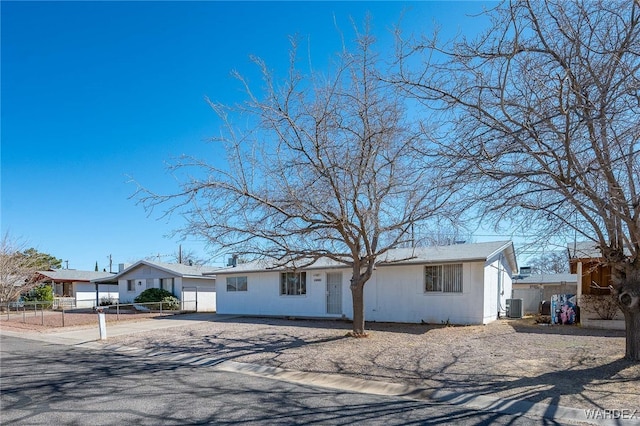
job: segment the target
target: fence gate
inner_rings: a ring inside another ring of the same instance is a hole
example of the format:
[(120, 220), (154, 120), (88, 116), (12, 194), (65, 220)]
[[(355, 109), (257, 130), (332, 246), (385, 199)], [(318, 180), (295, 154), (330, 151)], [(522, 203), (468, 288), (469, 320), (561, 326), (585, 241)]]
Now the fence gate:
[(197, 311), (197, 298), (198, 294), (197, 287), (185, 287), (182, 289), (181, 306), (181, 310), (186, 311)]

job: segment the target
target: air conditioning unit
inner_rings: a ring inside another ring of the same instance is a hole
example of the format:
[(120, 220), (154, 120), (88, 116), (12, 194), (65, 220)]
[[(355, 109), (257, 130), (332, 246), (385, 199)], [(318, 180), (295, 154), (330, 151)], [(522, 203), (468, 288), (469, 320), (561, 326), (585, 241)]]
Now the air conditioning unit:
[(507, 318), (522, 318), (524, 314), (523, 309), (523, 299), (506, 299), (506, 304)]

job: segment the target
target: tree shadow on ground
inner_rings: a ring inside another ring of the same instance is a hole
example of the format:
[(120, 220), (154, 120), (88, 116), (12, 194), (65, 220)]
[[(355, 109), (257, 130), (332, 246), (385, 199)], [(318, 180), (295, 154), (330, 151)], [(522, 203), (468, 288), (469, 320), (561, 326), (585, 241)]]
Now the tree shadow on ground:
[[(289, 326), (305, 328), (312, 328), (332, 330), (345, 330), (345, 333), (352, 329), (352, 321), (348, 319), (338, 318), (334, 319), (305, 317), (283, 316), (276, 317), (272, 316), (258, 317), (260, 316), (234, 316), (230, 317), (220, 317), (213, 320), (213, 322), (220, 322), (250, 324), (278, 326)], [(449, 327), (465, 327), (461, 325), (417, 323), (396, 323), (367, 321), (365, 325), (366, 331), (380, 331), (396, 333), (419, 335), (434, 330)]]
[(3, 352), (3, 379), (0, 385), (2, 393), (3, 422), (10, 424), (84, 424), (88, 421), (100, 424), (207, 424), (231, 425), (242, 424), (353, 424), (357, 423), (388, 424), (449, 424), (459, 421), (469, 424), (489, 424), (500, 419), (504, 425), (516, 419), (493, 413), (485, 413), (460, 407), (443, 408), (436, 403), (399, 398), (379, 397), (272, 381), (243, 380), (229, 374), (201, 367), (193, 367), (119, 354), (45, 344), (40, 345), (27, 341), (21, 348)]
[[(543, 402), (549, 405), (545, 416), (554, 414), (564, 397), (574, 397), (579, 396), (594, 409), (620, 409), (635, 410), (637, 406), (619, 406), (615, 407), (602, 405), (600, 398), (589, 398), (586, 393), (589, 387), (599, 383), (611, 383), (621, 385), (627, 383), (638, 383), (639, 377), (616, 378), (615, 376), (624, 370), (635, 365), (631, 360), (619, 359), (607, 364), (582, 369), (572, 368), (562, 371), (554, 371), (545, 373), (532, 377), (521, 377), (513, 380), (489, 381), (482, 380), (482, 375), (477, 378), (464, 377), (463, 382), (458, 382), (454, 379), (443, 380), (439, 383), (444, 390), (453, 388), (466, 390), (469, 394), (480, 395), (490, 395), (503, 392), (513, 396), (506, 398), (495, 404), (492, 408), (497, 409), (510, 404), (514, 400), (524, 400), (531, 403)], [(630, 395), (625, 392), (625, 400), (640, 400), (640, 386), (635, 386), (636, 394)]]
[(228, 336), (213, 332), (207, 335), (200, 336), (194, 341), (188, 333), (183, 339), (155, 341), (151, 343), (150, 354), (191, 354), (210, 359), (209, 365), (257, 355), (269, 354), (269, 358), (276, 359), (289, 351), (309, 345), (318, 345), (349, 338), (344, 335), (308, 338), (302, 337), (292, 334), (280, 333), (270, 327), (271, 332), (245, 337), (232, 335)]
[(524, 318), (526, 319), (511, 320), (507, 320), (507, 324), (511, 326), (516, 332), (524, 333), (548, 334), (582, 336), (605, 337), (625, 337), (625, 330), (600, 329), (583, 327), (575, 324), (569, 325), (558, 325), (536, 324), (534, 319), (530, 318)]
[[(526, 377), (526, 370), (520, 375), (509, 370), (507, 375), (500, 375), (498, 366), (522, 360), (534, 360), (529, 353), (522, 358), (493, 358), (490, 363), (479, 367), (473, 365), (476, 354), (470, 348), (483, 346), (484, 332), (457, 348), (453, 347), (448, 361), (430, 366), (427, 346), (423, 357), (415, 358), (413, 364), (391, 362), (400, 347), (384, 347), (377, 351), (363, 354), (361, 365), (354, 367), (349, 356), (343, 361), (336, 360), (331, 371), (372, 380), (399, 381), (435, 389), (480, 395), (501, 394), (506, 400), (495, 405), (497, 409), (515, 399), (550, 404), (549, 414), (553, 414), (556, 406), (567, 400), (579, 401), (581, 405), (604, 409), (633, 407), (612, 407), (602, 405), (602, 401), (616, 401), (618, 396), (625, 392), (623, 401), (640, 400), (640, 387), (634, 385), (640, 382), (640, 369), (632, 362), (622, 359), (612, 361), (610, 356), (601, 360), (592, 356), (588, 346), (574, 346), (561, 354), (569, 356), (563, 363), (555, 363), (536, 376)], [(279, 318), (233, 317), (208, 323), (225, 322), (255, 325), (250, 335), (239, 335), (235, 332), (226, 333), (224, 326), (213, 327), (204, 334), (187, 331), (177, 338), (148, 342), (156, 353), (188, 353), (213, 359), (212, 364), (232, 360), (287, 368), (298, 353), (297, 348), (317, 346), (311, 353), (321, 355), (326, 352), (324, 345), (351, 338), (345, 336), (350, 327), (347, 323), (301, 319), (292, 320)], [(486, 335), (486, 338), (503, 337), (505, 342), (516, 333), (537, 333), (534, 327), (516, 322), (507, 322), (511, 328), (498, 324), (499, 333)], [(408, 326), (384, 323), (369, 323), (371, 330), (403, 332), (414, 327), (423, 333), (445, 327), (412, 324)], [(557, 330), (573, 334), (583, 331), (585, 336), (609, 336), (607, 331), (564, 327)], [(300, 369), (315, 372), (325, 372), (312, 361)], [(324, 330), (319, 333), (305, 328)]]

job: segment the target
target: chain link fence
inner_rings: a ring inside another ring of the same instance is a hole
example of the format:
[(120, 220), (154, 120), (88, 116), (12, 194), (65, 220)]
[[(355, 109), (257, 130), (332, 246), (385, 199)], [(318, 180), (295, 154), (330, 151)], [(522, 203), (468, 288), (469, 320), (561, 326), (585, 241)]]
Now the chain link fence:
[(179, 314), (184, 311), (169, 309), (167, 304), (161, 302), (149, 303), (130, 303), (124, 304), (116, 303), (111, 305), (88, 308), (78, 308), (75, 304), (50, 301), (20, 301), (0, 304), (0, 321), (16, 325), (42, 327), (64, 327), (94, 324), (96, 320), (96, 312), (105, 312), (107, 322), (111, 322), (136, 319)]

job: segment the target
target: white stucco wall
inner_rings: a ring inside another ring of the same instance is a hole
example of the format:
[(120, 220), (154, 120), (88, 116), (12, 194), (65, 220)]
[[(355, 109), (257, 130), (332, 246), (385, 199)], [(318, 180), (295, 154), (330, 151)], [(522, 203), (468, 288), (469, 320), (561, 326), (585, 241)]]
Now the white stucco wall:
[[(328, 271), (312, 271), (307, 271), (307, 295), (294, 296), (288, 295), (280, 295), (280, 272), (264, 272), (227, 275), (218, 275), (217, 296), (218, 313), (225, 314), (232, 314), (289, 316), (326, 317), (338, 317), (342, 315), (327, 315), (326, 310), (326, 276)], [(247, 276), (247, 291), (237, 291), (227, 292), (226, 276)], [(349, 291), (347, 274), (341, 270), (333, 270), (333, 272), (342, 272), (342, 306), (344, 312), (345, 306), (345, 291)], [(350, 306), (350, 295), (348, 301)]]
[[(152, 287), (159, 287), (159, 279), (145, 278), (131, 274), (121, 278), (118, 281), (119, 293), (119, 297), (120, 303), (133, 303), (134, 299), (142, 292), (147, 289), (147, 279), (152, 279)], [(134, 290), (132, 291), (128, 291), (127, 286), (127, 281), (132, 279), (135, 281)], [(162, 278), (170, 278), (166, 276)]]
[(516, 271), (512, 271), (503, 256), (499, 255), (494, 258), (488, 260), (485, 265), (484, 272), (484, 277), (485, 285), (483, 298), (484, 302), (484, 308), (483, 323), (485, 324), (497, 319), (498, 314), (502, 317), (506, 317), (506, 299), (511, 298), (512, 290), (512, 281), (511, 277)]
[(463, 293), (424, 292), (424, 265), (404, 265), (379, 267), (371, 281), (365, 285), (365, 320), (370, 321), (380, 321), (418, 323), (423, 321), (427, 323), (476, 324), (482, 323), (483, 271), (483, 263), (463, 263)]
[[(95, 284), (91, 283), (74, 283), (73, 288), (74, 293), (73, 295), (76, 300), (76, 307), (81, 308), (93, 308), (96, 304), (96, 293)], [(98, 304), (102, 298), (110, 298), (117, 301), (119, 297), (119, 286), (113, 285), (99, 284), (98, 293)]]
[[(196, 306), (198, 312), (212, 312), (216, 311), (216, 290), (215, 279), (211, 277), (205, 278), (197, 278), (176, 276), (162, 270), (143, 265), (120, 277), (118, 281), (118, 287), (120, 303), (132, 303), (136, 297), (148, 288), (161, 288), (160, 280), (167, 278), (174, 278), (173, 295), (182, 301), (183, 297), (185, 297), (183, 309), (188, 310), (196, 310)], [(134, 280), (134, 291), (127, 291), (127, 280)]]
[[(489, 268), (497, 259), (486, 265), (482, 262), (463, 263), (463, 293), (424, 292), (424, 265), (379, 266), (365, 286), (365, 321), (419, 323), (423, 321), (428, 323), (481, 324), (496, 320), (498, 305), (498, 268)], [(327, 314), (326, 287), (327, 272), (342, 272), (342, 314), (349, 319), (353, 317), (350, 283), (351, 274), (349, 269), (307, 270), (307, 294), (303, 296), (283, 296), (279, 294), (280, 272), (243, 273), (232, 275), (218, 275), (217, 300), (217, 313), (228, 314), (322, 317), (338, 317), (342, 316)], [(247, 291), (226, 291), (226, 276), (247, 276)], [(503, 266), (501, 272), (505, 295), (511, 294), (510, 273)], [(485, 289), (484, 282), (487, 278), (490, 282), (491, 289)], [(503, 306), (507, 296), (501, 295), (500, 302)]]

